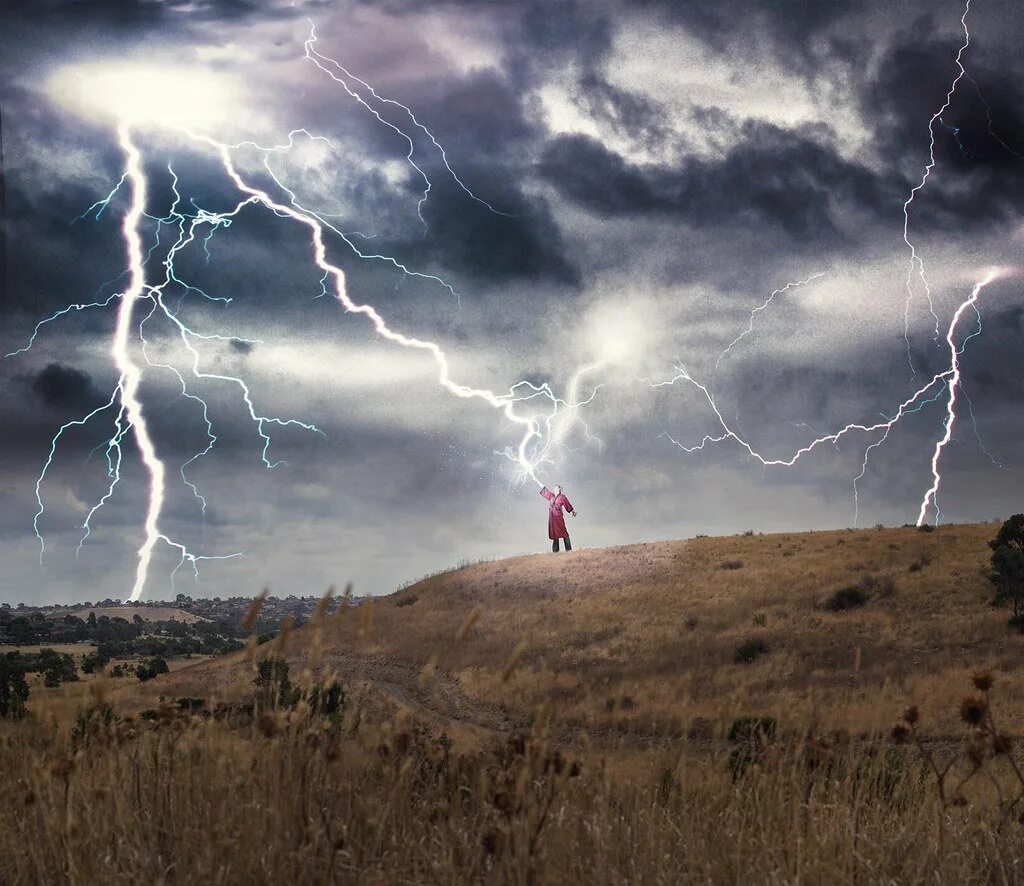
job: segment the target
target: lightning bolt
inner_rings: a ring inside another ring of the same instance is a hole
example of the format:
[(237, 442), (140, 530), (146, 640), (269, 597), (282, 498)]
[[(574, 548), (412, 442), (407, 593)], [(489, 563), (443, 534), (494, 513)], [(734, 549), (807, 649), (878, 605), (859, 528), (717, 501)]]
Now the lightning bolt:
[[(328, 258), (327, 232), (339, 237), (359, 260), (385, 262), (406, 275), (437, 283), (456, 296), (454, 288), (438, 276), (415, 271), (392, 256), (360, 249), (351, 238), (373, 239), (374, 235), (343, 232), (319, 213), (304, 205), (271, 164), (271, 156), (292, 150), (298, 137), (331, 142), (304, 129), (292, 130), (284, 144), (265, 146), (249, 141), (227, 144), (178, 126), (173, 127), (197, 144), (213, 149), (225, 173), (243, 197), (231, 211), (214, 213), (191, 202), (194, 212), (183, 212), (178, 176), (168, 163), (173, 201), (165, 217), (146, 212), (149, 186), (131, 123), (121, 119), (115, 130), (125, 161), (123, 174), (108, 194), (77, 217), (99, 219), (117, 194), (127, 190), (131, 199), (120, 226), (127, 256), (127, 287), (102, 299), (72, 304), (39, 321), (25, 346), (6, 356), (16, 356), (31, 349), (44, 326), (72, 312), (118, 304), (109, 352), (119, 378), (109, 400), (83, 417), (63, 424), (56, 434), (36, 484), (38, 510), (34, 520), (42, 560), (46, 545), (38, 522), (44, 513), (42, 487), (64, 433), (116, 408), (113, 435), (104, 443), (108, 483), (102, 496), (87, 513), (76, 553), (80, 552), (90, 535), (93, 518), (111, 499), (121, 479), (124, 442), (130, 435), (137, 445), (147, 477), (147, 503), (130, 600), (138, 600), (144, 592), (158, 542), (178, 551), (179, 559), (170, 574), (171, 583), (179, 569), (188, 562), (198, 578), (198, 561), (239, 557), (241, 552), (219, 555), (197, 555), (162, 531), (168, 468), (155, 443), (140, 394), (144, 368), (169, 373), (176, 379), (180, 397), (198, 406), (207, 441), (178, 467), (178, 472), (205, 516), (208, 501), (188, 475), (188, 468), (213, 451), (218, 439), (206, 400), (192, 392), (190, 380), (224, 382), (237, 387), (263, 444), (261, 458), (268, 469), (285, 463), (269, 458), (269, 426), (295, 425), (322, 434), (314, 424), (264, 415), (256, 410), (248, 384), (239, 377), (205, 371), (195, 341), (237, 341), (239, 337), (199, 332), (185, 323), (179, 315), (183, 299), (190, 294), (227, 305), (230, 299), (213, 296), (183, 279), (176, 271), (175, 260), (187, 247), (200, 246), (208, 263), (211, 239), (217, 230), (229, 227), (244, 208), (257, 205), (308, 230), (313, 261), (321, 272), (321, 297), (330, 291), (345, 311), (365, 317), (377, 335), (395, 345), (426, 353), (435, 362), (439, 386), (458, 398), (484, 401), (520, 431), (517, 445), (505, 452), (517, 465), (520, 480), (528, 476), (541, 486), (537, 465), (550, 462), (575, 425), (582, 423), (587, 439), (596, 441), (579, 412), (597, 396), (600, 384), (586, 398), (579, 395), (582, 376), (603, 366), (603, 361), (580, 368), (571, 380), (565, 400), (556, 395), (549, 384), (518, 383), (503, 394), (461, 383), (452, 377), (448, 356), (438, 343), (393, 329), (372, 305), (357, 302), (349, 295), (344, 270)], [(324, 70), (385, 125), (402, 135), (409, 145), (408, 162), (424, 177), (425, 189), (416, 209), (420, 215), (431, 188), (430, 178), (414, 160), (415, 142), (409, 133), (385, 119), (365, 98), (323, 65), (329, 63), (379, 103), (400, 108), (438, 150), (445, 168), (464, 192), (496, 214), (505, 215), (473, 194), (452, 168), (441, 144), (407, 106), (380, 96), (371, 86), (312, 48), (317, 36), (312, 28), (305, 56)], [(159, 320), (169, 323), (189, 358), (188, 376), (170, 362), (151, 355), (146, 325)], [(232, 153), (249, 147), (262, 153), (263, 166), (285, 199), (279, 199), (242, 177)], [(158, 248), (165, 227), (177, 232), (163, 259), (164, 272), (160, 280), (148, 280), (146, 269)], [(536, 399), (548, 403), (547, 413), (524, 415), (516, 408)], [(155, 238), (147, 251), (143, 246), (142, 221), (155, 222)], [(132, 357), (132, 343), (136, 336), (141, 347), (142, 365)], [(180, 289), (176, 308), (166, 299), (171, 286)]]
[[(940, 461), (944, 451), (951, 439), (956, 417), (956, 404), (957, 394), (960, 384), (960, 361), (961, 349), (957, 348), (954, 338), (959, 319), (969, 307), (974, 307), (982, 289), (998, 276), (998, 272), (993, 270), (974, 286), (970, 295), (958, 308), (950, 325), (946, 338), (950, 351), (950, 368), (946, 382), (948, 390), (947, 415), (944, 424), (944, 432), (935, 445), (931, 461), (933, 481), (922, 499), (917, 524), (922, 525), (926, 520), (929, 506), (934, 507), (936, 524), (940, 515), (937, 502), (938, 493), (941, 482)], [(980, 333), (975, 332), (965, 340), (965, 344), (968, 339)]]
[[(854, 432), (880, 435), (865, 450), (861, 471), (854, 480), (855, 522), (859, 511), (857, 482), (864, 477), (870, 453), (884, 442), (893, 428), (907, 415), (918, 411), (924, 406), (939, 399), (944, 388), (948, 391), (947, 410), (943, 434), (936, 443), (931, 462), (933, 481), (923, 498), (917, 525), (925, 521), (929, 504), (934, 505), (941, 480), (939, 468), (941, 456), (950, 440), (956, 415), (956, 393), (960, 383), (960, 357), (968, 341), (980, 333), (976, 331), (966, 337), (958, 348), (956, 341), (957, 330), (965, 311), (975, 306), (982, 289), (1001, 275), (1000, 269), (992, 269), (975, 284), (969, 296), (959, 305), (949, 325), (946, 338), (950, 351), (950, 367), (934, 376), (900, 405), (893, 416), (883, 416), (883, 421), (870, 424), (851, 422), (834, 432), (818, 436), (788, 457), (769, 458), (761, 454), (729, 425), (708, 388), (697, 380), (679, 363), (675, 367), (677, 374), (668, 380), (659, 382), (641, 379), (653, 388), (670, 386), (679, 381), (688, 382), (702, 393), (710, 406), (722, 430), (721, 434), (704, 436), (699, 443), (687, 447), (665, 431), (663, 435), (684, 452), (691, 453), (704, 449), (707, 445), (732, 439), (754, 459), (766, 467), (792, 467), (801, 458), (824, 444), (837, 444), (839, 440)], [(933, 395), (930, 400), (924, 398), (930, 391)]]
[[(237, 170), (231, 154), (231, 146), (206, 136), (184, 130), (190, 137), (211, 147), (218, 155), (226, 173), (239, 191), (254, 198), (276, 214), (290, 218), (309, 230), (314, 263), (333, 284), (334, 297), (347, 312), (361, 315), (367, 319), (379, 337), (403, 347), (427, 352), (436, 364), (438, 384), (450, 393), (462, 399), (479, 399), (503, 414), (505, 418), (522, 429), (523, 435), (516, 450), (518, 462), (529, 476), (540, 483), (536, 476), (534, 464), (528, 456), (529, 443), (541, 433), (535, 419), (518, 415), (514, 408), (517, 397), (496, 394), (490, 390), (468, 386), (453, 380), (447, 355), (437, 343), (393, 330), (373, 305), (356, 303), (349, 295), (344, 270), (328, 260), (324, 229), (337, 230), (322, 221), (316, 214), (299, 208), (292, 201), (287, 204), (277, 201), (267, 192), (247, 182)], [(285, 188), (293, 200), (294, 195)]]
[(154, 548), (161, 534), (158, 523), (165, 497), (165, 466), (158, 456), (149, 430), (138, 394), (142, 371), (130, 356), (129, 341), (136, 303), (143, 295), (146, 283), (139, 223), (145, 209), (147, 196), (147, 182), (142, 170), (140, 153), (132, 140), (128, 127), (122, 124), (118, 129), (118, 139), (126, 158), (125, 174), (131, 186), (131, 203), (124, 217), (122, 232), (126, 245), (130, 272), (129, 285), (123, 294), (118, 310), (110, 354), (120, 375), (119, 390), (125, 418), (130, 425), (144, 465), (149, 475), (149, 495), (144, 524), (144, 541), (139, 549), (135, 581), (130, 597), (134, 602), (140, 598), (147, 575)]
[(719, 355), (715, 364), (717, 368), (725, 356), (744, 338), (753, 332), (756, 315), (768, 308), (776, 296), (798, 287), (805, 285), (823, 276), (824, 272), (818, 272), (801, 281), (787, 283), (784, 287), (774, 290), (760, 306), (754, 308), (750, 315), (748, 325)]
[[(346, 93), (381, 123), (398, 134), (408, 145), (407, 161), (424, 181), (424, 189), (417, 205), (417, 214), (426, 230), (427, 224), (422, 215), (422, 211), (433, 185), (427, 175), (414, 159), (415, 145), (414, 139), (402, 128), (386, 119), (357, 91), (349, 85), (352, 81), (365, 90), (379, 103), (400, 108), (416, 128), (426, 135), (439, 153), (443, 164), (455, 182), (469, 197), (497, 215), (509, 215), (496, 209), (488, 202), (477, 196), (456, 173), (450, 164), (445, 150), (430, 130), (422, 124), (410, 108), (400, 102), (380, 96), (371, 85), (353, 74), (338, 61), (320, 53), (315, 47), (318, 40), (314, 23), (310, 22), (310, 35), (305, 44), (305, 58), (342, 86)], [(332, 66), (333, 71), (324, 65)], [(340, 77), (334, 71), (340, 72)]]
[(960, 47), (955, 60), (958, 71), (948, 91), (943, 105), (932, 116), (928, 123), (929, 141), (929, 159), (919, 183), (912, 188), (903, 206), (904, 225), (903, 230), (903, 239), (910, 252), (910, 265), (905, 285), (907, 294), (904, 310), (904, 335), (908, 362), (913, 377), (917, 377), (911, 353), (909, 326), (909, 318), (912, 300), (914, 296), (913, 283), (915, 272), (923, 287), (928, 306), (935, 323), (934, 334), (936, 341), (939, 336), (939, 319), (934, 309), (930, 286), (925, 275), (924, 264), (909, 236), (909, 219), (910, 207), (916, 196), (925, 186), (930, 175), (936, 164), (935, 155), (935, 124), (948, 109), (957, 86), (961, 79), (967, 75), (962, 58), (970, 43), (970, 34), (967, 23), (971, 0), (966, 0), (964, 11), (960, 20), (964, 35), (964, 41)]

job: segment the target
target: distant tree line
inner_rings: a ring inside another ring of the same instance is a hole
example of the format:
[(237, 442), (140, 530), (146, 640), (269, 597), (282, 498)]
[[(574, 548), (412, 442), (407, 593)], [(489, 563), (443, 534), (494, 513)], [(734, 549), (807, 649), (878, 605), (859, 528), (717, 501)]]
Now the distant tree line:
[[(131, 605), (146, 608), (174, 607), (202, 619), (190, 623), (180, 620), (148, 620), (136, 613), (131, 619), (92, 612), (84, 618), (74, 612), (94, 607), (89, 602), (71, 607), (30, 607), (22, 603), (13, 608), (8, 604), (0, 604), (0, 645), (39, 645), (89, 642), (98, 644), (103, 643), (135, 641), (142, 637), (157, 636), (162, 638), (197, 639), (201, 645), (191, 649), (190, 653), (217, 654), (235, 647), (225, 641), (244, 640), (248, 633), (240, 624), (253, 600), (247, 597), (196, 599), (180, 594), (174, 602), (153, 601)], [(258, 635), (273, 635), (286, 616), (292, 616), (296, 627), (306, 623), (315, 610), (320, 598), (291, 596), (283, 598), (268, 596), (251, 630)], [(137, 654), (189, 654), (189, 651), (151, 650), (143, 649)], [(116, 607), (120, 602), (107, 599), (96, 604), (97, 608)], [(348, 605), (340, 601), (334, 605)]]

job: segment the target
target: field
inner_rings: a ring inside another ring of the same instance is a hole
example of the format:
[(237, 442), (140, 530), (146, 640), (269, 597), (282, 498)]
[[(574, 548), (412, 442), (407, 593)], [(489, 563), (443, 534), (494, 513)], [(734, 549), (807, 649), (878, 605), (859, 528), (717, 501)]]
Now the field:
[(88, 619), (91, 614), (95, 614), (96, 618), (104, 616), (111, 618), (121, 618), (131, 621), (137, 614), (145, 621), (179, 621), (188, 624), (206, 620), (194, 614), (176, 607), (168, 606), (133, 606), (129, 604), (117, 605), (119, 606), (101, 607), (93, 607), (77, 609), (64, 609), (51, 611), (48, 615), (53, 616), (57, 615), (61, 617), (72, 615), (83, 620)]
[[(978, 525), (705, 538), (481, 563), (426, 579), (389, 597), (336, 611), (246, 652), (192, 664), (146, 683), (99, 679), (32, 694), (29, 719), (0, 727), (4, 827), (0, 828), (0, 882), (507, 882), (511, 883), (736, 882), (1019, 882), (1024, 861), (1020, 763), (1014, 755), (1024, 724), (1022, 636), (1007, 629), (1007, 611), (991, 608), (986, 564), (996, 525)], [(295, 690), (253, 688), (259, 660), (285, 660)], [(333, 678), (345, 687), (345, 704), (328, 715), (318, 700)], [(895, 745), (890, 732), (913, 704), (912, 713)], [(69, 738), (75, 711), (92, 709)]]
[[(1024, 724), (1024, 665), (1022, 635), (1006, 630), (1007, 611), (990, 607), (992, 589), (986, 577), (989, 541), (998, 527), (982, 524), (944, 526), (929, 534), (912, 528), (696, 539), (485, 562), (439, 575), (332, 619), (323, 636), (322, 662), (349, 686), (361, 682), (408, 707), (472, 735), (524, 727), (542, 703), (557, 708), (561, 738), (627, 746), (685, 735), (699, 719), (726, 727), (737, 715), (771, 715), (783, 720), (808, 720), (857, 732), (884, 732), (909, 700), (919, 705), (936, 736), (957, 729), (949, 700), (980, 667), (995, 671), (1015, 721)], [(162, 689), (169, 693), (232, 698), (247, 664), (237, 658), (182, 671)], [(865, 606), (831, 613), (823, 605), (832, 593), (851, 584), (868, 589)], [(297, 672), (308, 664), (312, 631), (296, 631), (288, 645), (288, 658)], [(751, 639), (762, 639), (768, 650), (747, 664), (733, 661), (738, 646)], [(475, 621), (461, 643), (452, 638), (473, 612)], [(420, 679), (428, 665), (434, 679)], [(517, 666), (503, 674), (513, 655)]]

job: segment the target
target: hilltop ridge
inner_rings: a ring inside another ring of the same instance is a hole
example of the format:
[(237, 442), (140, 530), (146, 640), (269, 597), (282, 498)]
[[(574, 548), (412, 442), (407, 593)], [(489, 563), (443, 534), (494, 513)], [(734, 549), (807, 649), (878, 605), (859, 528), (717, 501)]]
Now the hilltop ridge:
[[(422, 714), (472, 731), (513, 727), (528, 722), (540, 705), (556, 709), (566, 737), (625, 735), (656, 737), (688, 734), (696, 723), (721, 722), (740, 712), (821, 718), (860, 731), (884, 730), (909, 697), (929, 710), (941, 728), (952, 727), (949, 692), (958, 693), (972, 669), (991, 667), (1002, 681), (1021, 689), (1024, 637), (1007, 629), (1007, 612), (992, 608), (986, 567), (994, 524), (962, 524), (923, 531), (913, 528), (848, 530), (701, 538), (537, 555), (473, 564), (428, 578), (332, 618), (321, 629), (322, 652), (313, 657), (314, 627), (306, 626), (290, 636), (286, 656), (297, 673), (309, 665), (333, 671), (348, 688), (360, 687)], [(154, 681), (150, 691), (225, 697), (245, 691), (249, 663), (235, 656), (206, 662)], [(1007, 692), (1023, 709), (1024, 692)]]

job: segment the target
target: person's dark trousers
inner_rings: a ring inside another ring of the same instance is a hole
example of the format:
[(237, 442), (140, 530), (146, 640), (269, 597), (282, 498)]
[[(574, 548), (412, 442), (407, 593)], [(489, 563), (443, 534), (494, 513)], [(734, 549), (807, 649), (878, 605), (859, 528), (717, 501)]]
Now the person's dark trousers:
[[(559, 539), (552, 539), (552, 552), (559, 552)], [(565, 550), (570, 551), (572, 550), (570, 538), (568, 536), (564, 538)]]

